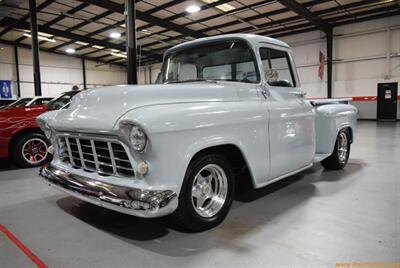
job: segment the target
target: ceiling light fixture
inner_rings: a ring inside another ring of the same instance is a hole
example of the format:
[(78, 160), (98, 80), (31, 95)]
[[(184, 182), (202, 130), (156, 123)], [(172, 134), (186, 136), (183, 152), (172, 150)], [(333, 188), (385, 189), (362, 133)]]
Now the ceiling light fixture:
[(192, 5), (188, 7), (187, 6), (186, 11), (189, 13), (194, 13), (199, 11), (202, 9), (198, 6), (196, 5)]
[(144, 34), (149, 35), (153, 33), (149, 30), (147, 29), (143, 29), (140, 31)]
[(225, 3), (226, 4), (223, 4), (216, 6), (216, 8), (224, 12), (232, 11), (232, 10), (236, 9), (235, 7), (229, 4)]
[(99, 49), (104, 49), (104, 47), (102, 46), (97, 45), (93, 45), (92, 48)]
[(77, 51), (74, 49), (75, 48), (69, 47), (65, 49), (65, 52), (69, 54), (73, 54)]
[(79, 45), (85, 46), (90, 45), (88, 43), (79, 41), (74, 42)]
[(111, 52), (110, 54), (113, 56), (124, 58), (127, 58), (127, 55), (120, 53)]
[[(46, 41), (54, 43), (57, 41), (53, 38), (50, 38), (38, 35), (37, 39), (38, 38), (40, 40)], [(28, 33), (27, 33), (22, 34), (26, 37), (32, 38), (32, 35)]]
[(109, 36), (111, 38), (117, 39), (121, 37), (121, 33), (119, 32), (111, 32)]

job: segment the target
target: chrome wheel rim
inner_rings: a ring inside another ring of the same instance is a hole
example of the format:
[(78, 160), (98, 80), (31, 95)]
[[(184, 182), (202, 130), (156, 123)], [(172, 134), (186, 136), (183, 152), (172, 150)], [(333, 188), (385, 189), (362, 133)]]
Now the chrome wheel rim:
[(339, 134), (338, 145), (338, 149), (337, 147), (338, 154), (338, 158), (341, 164), (343, 164), (347, 161), (348, 145), (348, 139), (346, 133), (342, 132)]
[(226, 201), (228, 190), (227, 176), (223, 169), (219, 166), (215, 164), (209, 164), (205, 166), (198, 172), (193, 181), (191, 197), (193, 206), (197, 214), (203, 217), (208, 218), (215, 216), (222, 208)]
[(37, 164), (45, 160), (47, 156), (48, 152), (47, 151), (47, 146), (46, 142), (41, 139), (37, 138), (27, 140), (23, 145), (22, 148), (22, 155), (25, 161), (30, 164)]

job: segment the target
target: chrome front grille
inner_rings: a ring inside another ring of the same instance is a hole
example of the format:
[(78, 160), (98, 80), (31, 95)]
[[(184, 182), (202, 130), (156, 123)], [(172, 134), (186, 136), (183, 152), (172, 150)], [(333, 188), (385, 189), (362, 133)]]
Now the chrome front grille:
[(80, 137), (66, 135), (58, 138), (59, 157), (61, 161), (66, 162), (72, 165), (72, 167), (90, 172), (94, 172), (104, 176), (135, 176), (134, 171), (125, 148), (116, 140), (90, 137), (78, 136)]

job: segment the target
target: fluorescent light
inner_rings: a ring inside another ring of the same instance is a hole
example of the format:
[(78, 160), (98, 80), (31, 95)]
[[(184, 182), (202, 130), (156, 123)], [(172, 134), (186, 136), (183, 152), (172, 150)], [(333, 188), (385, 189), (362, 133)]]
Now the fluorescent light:
[(76, 52), (74, 48), (70, 47), (68, 48), (67, 49), (66, 47), (65, 52), (69, 54), (74, 54)]
[(117, 49), (110, 49), (111, 51), (115, 53), (119, 53), (121, 51)]
[(208, 4), (215, 3), (213, 2), (217, 2), (220, 0), (204, 0), (202, 1)]
[(104, 47), (102, 46), (97, 45), (93, 45), (92, 48), (99, 49), (104, 49)]
[(111, 52), (110, 54), (117, 57), (127, 58), (127, 55), (125, 55), (121, 53), (119, 53)]
[(121, 37), (121, 33), (117, 32), (111, 32), (109, 36), (111, 38), (117, 39)]
[(150, 30), (146, 29), (142, 29), (141, 32), (147, 35), (153, 34), (152, 33)]
[(88, 43), (79, 41), (74, 42), (79, 45), (85, 46), (90, 45)]
[(202, 9), (198, 6), (196, 5), (192, 5), (188, 7), (187, 6), (186, 11), (189, 13), (194, 13), (199, 11)]
[[(53, 38), (49, 38), (42, 36), (38, 35), (38, 39), (54, 43), (57, 41)], [(27, 33), (22, 34), (26, 37), (32, 38), (32, 35), (28, 33)]]
[(215, 7), (219, 9), (222, 10), (220, 11), (226, 12), (236, 9), (235, 7), (229, 4), (225, 3), (226, 4), (222, 4)]

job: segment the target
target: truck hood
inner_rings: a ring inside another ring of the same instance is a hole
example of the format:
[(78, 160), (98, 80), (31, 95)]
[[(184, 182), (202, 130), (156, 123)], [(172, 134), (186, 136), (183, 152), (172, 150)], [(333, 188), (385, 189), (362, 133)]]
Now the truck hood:
[(103, 131), (112, 130), (119, 118), (130, 110), (146, 106), (166, 104), (174, 104), (196, 102), (236, 101), (239, 99), (237, 94), (236, 87), (245, 86), (240, 83), (224, 82), (194, 82), (192, 83), (170, 84), (144, 85), (126, 85), (105, 87), (88, 90), (80, 93), (74, 97), (69, 109), (50, 112), (42, 117), (54, 128), (60, 130)]

